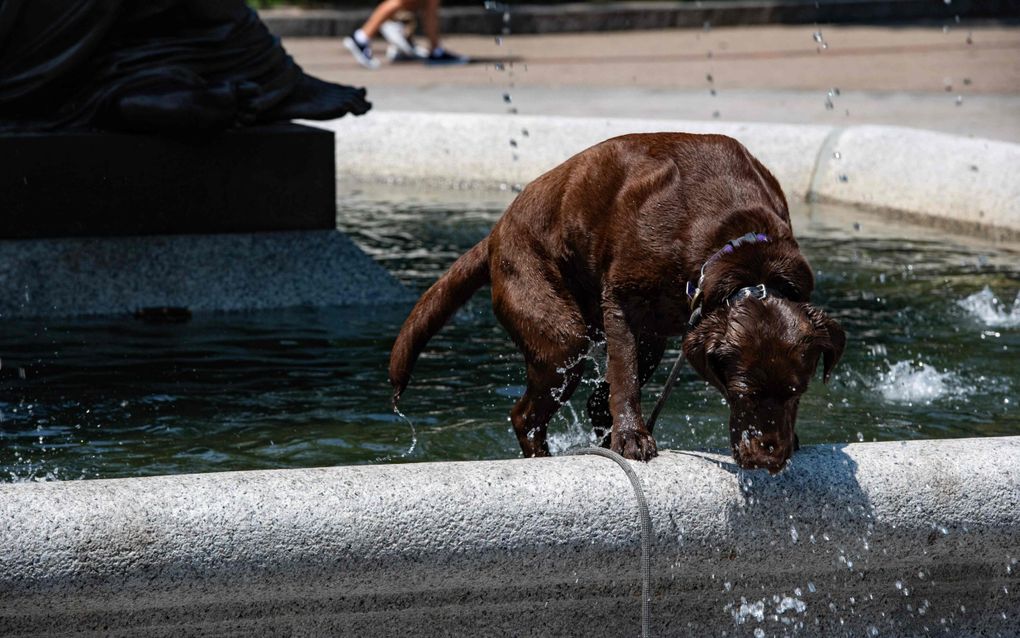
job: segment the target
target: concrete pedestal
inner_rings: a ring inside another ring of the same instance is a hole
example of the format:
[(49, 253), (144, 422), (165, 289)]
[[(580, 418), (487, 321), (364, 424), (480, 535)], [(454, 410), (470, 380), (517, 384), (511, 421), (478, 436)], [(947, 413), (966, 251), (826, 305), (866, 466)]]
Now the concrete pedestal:
[(72, 132), (0, 135), (0, 239), (19, 238), (315, 230), (335, 228), (334, 140), (331, 132), (294, 124), (280, 124), (233, 131), (207, 139), (187, 139), (99, 132)]

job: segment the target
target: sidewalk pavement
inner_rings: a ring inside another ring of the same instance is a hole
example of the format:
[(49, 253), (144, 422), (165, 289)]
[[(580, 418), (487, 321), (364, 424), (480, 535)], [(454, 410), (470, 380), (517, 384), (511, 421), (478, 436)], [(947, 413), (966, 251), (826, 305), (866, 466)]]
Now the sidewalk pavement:
[[(336, 38), (286, 38), (284, 45), (308, 72), (323, 78), (366, 87), (376, 110), (397, 110), (802, 123), (837, 125), (882, 124), (909, 126), (1020, 143), (1020, 27), (969, 25), (965, 22), (947, 27), (801, 26), (766, 26), (570, 34), (487, 36), (450, 35), (444, 45), (475, 60), (472, 65), (428, 68), (417, 63), (384, 64), (377, 72), (359, 67)], [(383, 57), (383, 43), (376, 43), (376, 54)]]

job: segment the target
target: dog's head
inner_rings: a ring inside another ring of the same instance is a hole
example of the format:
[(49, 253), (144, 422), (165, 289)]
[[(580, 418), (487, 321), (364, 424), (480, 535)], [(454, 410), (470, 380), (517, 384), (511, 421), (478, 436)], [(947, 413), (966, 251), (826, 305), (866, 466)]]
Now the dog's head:
[(748, 298), (729, 306), (723, 305), (707, 315), (687, 336), (683, 345), (684, 354), (698, 373), (724, 394), (731, 411), (729, 425), (731, 445), (734, 458), (744, 469), (763, 468), (774, 474), (782, 469), (797, 446), (795, 423), (800, 398), (806, 390), (819, 362), (823, 362), (823, 380), (827, 382), (833, 368), (843, 353), (846, 337), (840, 325), (819, 309), (808, 304), (773, 296), (763, 300)]

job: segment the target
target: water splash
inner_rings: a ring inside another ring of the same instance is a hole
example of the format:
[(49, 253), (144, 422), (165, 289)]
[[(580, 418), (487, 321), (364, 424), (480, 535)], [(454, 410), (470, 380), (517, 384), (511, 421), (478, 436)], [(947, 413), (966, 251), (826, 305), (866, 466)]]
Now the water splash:
[(557, 455), (578, 447), (587, 447), (597, 443), (596, 437), (590, 424), (578, 414), (571, 403), (567, 402), (561, 411), (562, 419), (567, 421), (567, 427), (554, 432), (550, 432), (547, 438), (550, 454)]
[(962, 308), (985, 325), (991, 327), (1000, 327), (1011, 328), (1020, 326), (1020, 290), (1016, 295), (1011, 308), (1007, 310), (1006, 305), (999, 300), (987, 285), (982, 290), (958, 301), (957, 305)]
[(765, 600), (759, 600), (752, 603), (747, 602), (746, 598), (741, 597), (741, 603), (738, 608), (734, 605), (728, 606), (731, 614), (736, 624), (743, 624), (752, 619), (760, 622), (764, 621), (765, 604)]
[(907, 360), (891, 364), (888, 371), (880, 373), (876, 388), (887, 401), (902, 403), (914, 403), (919, 402), (927, 404), (946, 397), (964, 398), (974, 391), (973, 387), (963, 383), (957, 375), (947, 370), (939, 371), (926, 363)]
[(403, 453), (399, 455), (399, 458), (407, 458), (413, 454), (417, 446), (418, 440), (416, 429), (413, 422), (395, 406), (393, 408), (394, 413), (409, 426), (411, 433), (411, 441), (407, 450)]

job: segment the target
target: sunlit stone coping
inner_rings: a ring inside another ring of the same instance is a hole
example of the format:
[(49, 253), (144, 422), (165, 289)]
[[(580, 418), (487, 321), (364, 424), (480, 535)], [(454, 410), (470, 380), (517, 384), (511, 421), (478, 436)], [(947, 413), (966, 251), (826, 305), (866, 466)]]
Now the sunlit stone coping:
[[(637, 635), (639, 624), (639, 527), (634, 493), (622, 469), (604, 457), (574, 456), (539, 460), (405, 464), (0, 485), (0, 629), (4, 635), (89, 634), (118, 635)], [(633, 463), (648, 499), (654, 540), (652, 551), (653, 635), (751, 635), (758, 627), (767, 635), (983, 635), (1014, 635), (1020, 623), (1020, 437), (809, 446), (795, 454), (793, 466), (777, 477), (738, 470), (726, 455), (668, 451), (648, 465)]]
[(1020, 235), (1020, 145), (900, 127), (874, 126), (838, 127), (788, 124), (443, 113), (373, 112), (365, 117), (306, 124), (328, 128), (336, 133), (337, 174), (341, 179), (444, 183), (456, 187), (519, 187), (581, 150), (610, 137), (633, 132), (676, 131), (725, 134), (740, 140), (776, 175), (790, 199), (813, 199), (906, 214), (997, 234)]

